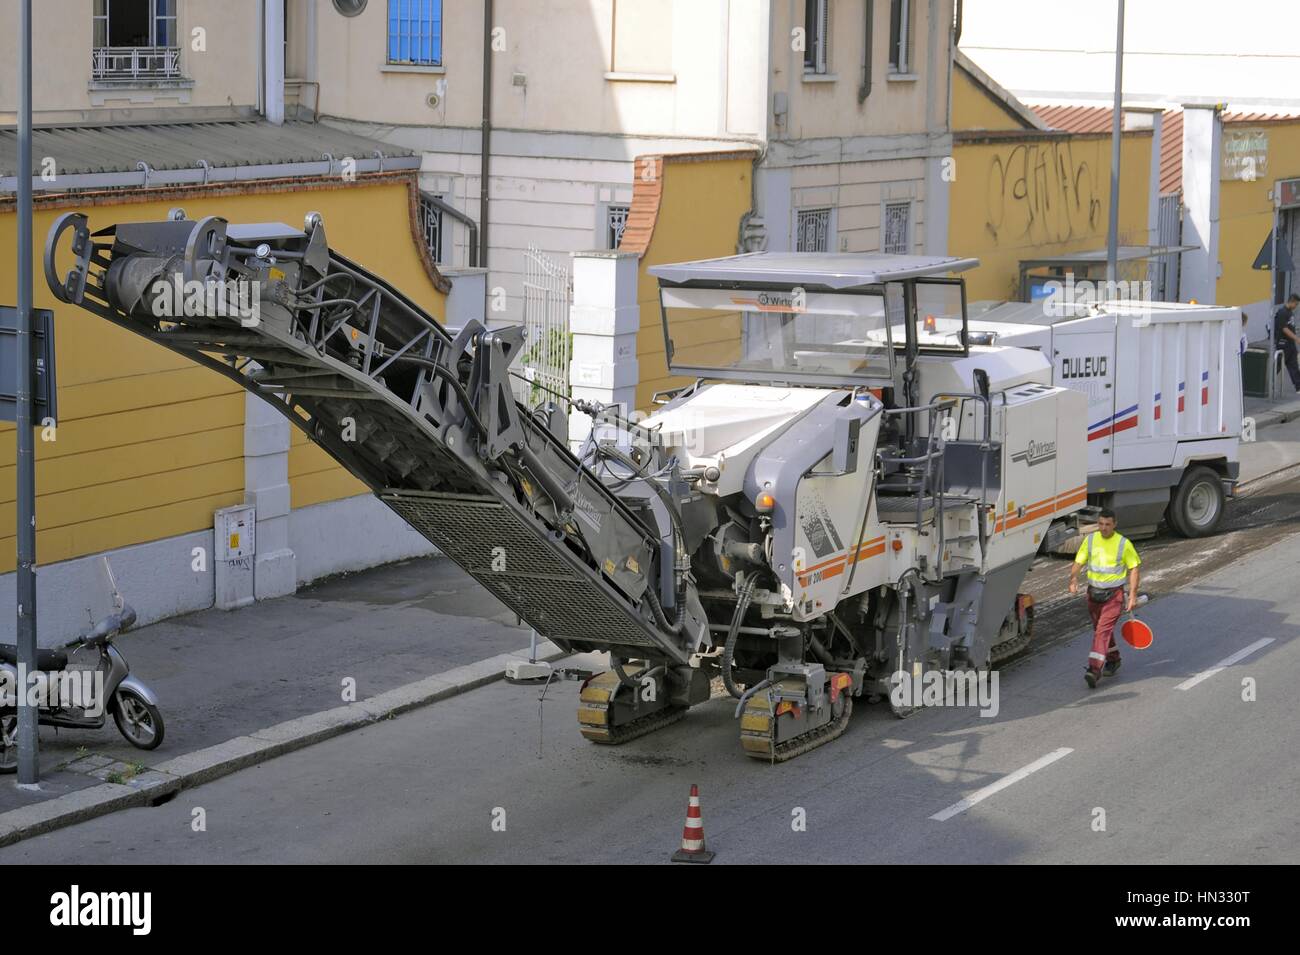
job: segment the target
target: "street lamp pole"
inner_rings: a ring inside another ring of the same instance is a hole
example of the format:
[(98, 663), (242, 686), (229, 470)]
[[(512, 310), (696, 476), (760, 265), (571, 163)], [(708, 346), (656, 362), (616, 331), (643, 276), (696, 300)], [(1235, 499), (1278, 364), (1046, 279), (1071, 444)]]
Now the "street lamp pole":
[(1112, 143), (1110, 197), (1110, 210), (1107, 245), (1107, 282), (1114, 283), (1117, 279), (1118, 225), (1120, 180), (1122, 101), (1122, 73), (1125, 7), (1125, 0), (1118, 0), (1114, 93), (1112, 125)]
[[(19, 107), (17, 185), (17, 276), (18, 296), (16, 412), (16, 535), (17, 551), (16, 584), (16, 627), (19, 676), (35, 674), (37, 652), (35, 558), (35, 481), (34, 468), (32, 323), (33, 294), (32, 119), (32, 0), (20, 0), (19, 47)], [(20, 679), (17, 689), (18, 786), (35, 786), (38, 782), (38, 708), (28, 705), (26, 680)]]

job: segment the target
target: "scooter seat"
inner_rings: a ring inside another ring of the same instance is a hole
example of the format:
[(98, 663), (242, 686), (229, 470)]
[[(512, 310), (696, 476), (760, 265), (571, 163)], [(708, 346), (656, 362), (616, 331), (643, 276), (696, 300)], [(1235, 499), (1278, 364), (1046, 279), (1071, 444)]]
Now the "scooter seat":
[[(38, 648), (37, 653), (36, 667), (40, 670), (63, 670), (67, 664), (67, 651)], [(0, 644), (0, 662), (5, 662), (17, 666), (18, 656), (16, 645)]]

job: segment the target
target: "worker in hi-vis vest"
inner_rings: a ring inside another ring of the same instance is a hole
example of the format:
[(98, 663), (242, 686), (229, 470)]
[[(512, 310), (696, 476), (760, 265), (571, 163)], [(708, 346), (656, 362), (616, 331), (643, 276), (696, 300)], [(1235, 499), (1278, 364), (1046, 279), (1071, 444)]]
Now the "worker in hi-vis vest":
[[(1121, 665), (1120, 654), (1114, 635), (1115, 625), (1124, 609), (1132, 611), (1137, 603), (1140, 558), (1133, 544), (1115, 531), (1116, 521), (1114, 511), (1105, 507), (1100, 513), (1098, 531), (1086, 535), (1071, 566), (1069, 592), (1077, 595), (1079, 570), (1086, 567), (1088, 603), (1094, 633), (1085, 680), (1090, 688), (1095, 688), (1101, 677), (1113, 675)], [(1126, 578), (1128, 594), (1125, 598)]]

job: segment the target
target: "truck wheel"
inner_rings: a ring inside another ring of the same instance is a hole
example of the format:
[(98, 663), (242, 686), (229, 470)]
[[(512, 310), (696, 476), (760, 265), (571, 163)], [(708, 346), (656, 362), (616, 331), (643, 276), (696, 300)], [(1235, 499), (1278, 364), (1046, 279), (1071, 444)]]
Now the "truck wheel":
[(1193, 538), (1205, 536), (1216, 530), (1222, 518), (1225, 507), (1225, 499), (1219, 475), (1208, 467), (1198, 466), (1190, 469), (1184, 476), (1176, 490), (1169, 506), (1169, 517), (1171, 525), (1182, 537)]

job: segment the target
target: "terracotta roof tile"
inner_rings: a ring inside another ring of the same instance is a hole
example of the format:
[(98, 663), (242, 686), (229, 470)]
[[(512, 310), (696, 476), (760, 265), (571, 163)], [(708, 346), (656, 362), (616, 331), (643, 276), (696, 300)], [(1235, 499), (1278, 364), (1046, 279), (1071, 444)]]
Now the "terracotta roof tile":
[(1295, 122), (1300, 121), (1300, 115), (1294, 114), (1250, 112), (1231, 112), (1225, 111), (1222, 115), (1222, 120), (1225, 124), (1240, 123), (1252, 123)]
[[(1112, 124), (1112, 106), (1037, 105), (1030, 108), (1052, 129), (1075, 133), (1090, 133), (1109, 132)], [(1160, 193), (1181, 191), (1183, 114), (1178, 108), (1163, 111), (1162, 118), (1160, 163)], [(1225, 122), (1238, 120), (1229, 120), (1227, 116), (1260, 116), (1264, 114), (1225, 114)]]
[(1181, 110), (1166, 110), (1162, 115), (1159, 184), (1160, 194), (1180, 192), (1182, 187), (1183, 114)]
[(1030, 107), (1049, 128), (1074, 133), (1087, 133), (1110, 132), (1112, 119), (1112, 108), (1102, 106), (1046, 106), (1041, 105)]
[(741, 159), (754, 159), (758, 154), (757, 150), (744, 149), (727, 151), (706, 151), (660, 155), (639, 156), (635, 158), (633, 192), (627, 220), (618, 251), (636, 252), (639, 256), (645, 254), (652, 238), (662, 197), (665, 162), (672, 163), (702, 162)]

